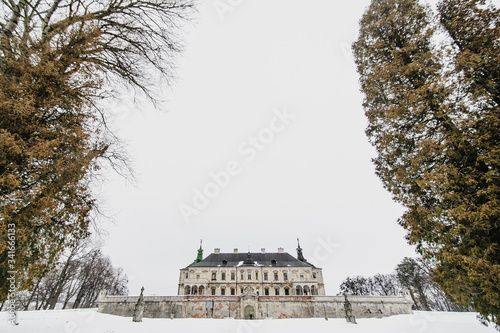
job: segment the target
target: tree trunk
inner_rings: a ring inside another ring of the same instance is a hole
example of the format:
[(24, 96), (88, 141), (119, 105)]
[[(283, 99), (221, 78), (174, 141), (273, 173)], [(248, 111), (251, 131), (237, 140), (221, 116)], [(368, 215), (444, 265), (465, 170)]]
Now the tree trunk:
[(31, 302), (32, 301), (34, 296), (38, 289), (39, 285), (41, 281), (41, 279), (39, 279), (31, 294), (29, 299), (24, 309), (25, 311), (29, 310), (29, 306)]

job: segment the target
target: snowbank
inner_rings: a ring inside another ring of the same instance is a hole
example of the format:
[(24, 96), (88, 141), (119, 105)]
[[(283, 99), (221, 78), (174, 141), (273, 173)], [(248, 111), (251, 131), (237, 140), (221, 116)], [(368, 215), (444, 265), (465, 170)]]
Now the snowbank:
[(130, 317), (122, 317), (99, 313), (94, 309), (73, 310), (31, 311), (19, 312), (19, 326), (13, 326), (7, 323), (7, 312), (0, 313), (0, 332), (5, 333), (133, 333), (177, 332), (182, 333), (198, 332), (209, 333), (233, 332), (240, 333), (285, 332), (290, 333), (318, 332), (395, 333), (491, 333), (498, 332), (492, 327), (486, 327), (477, 322), (475, 313), (431, 312), (416, 312), (412, 315), (401, 315), (378, 319), (358, 319), (358, 325), (349, 324), (343, 319), (290, 319), (251, 321), (228, 319), (152, 319), (144, 318), (142, 323), (134, 323)]

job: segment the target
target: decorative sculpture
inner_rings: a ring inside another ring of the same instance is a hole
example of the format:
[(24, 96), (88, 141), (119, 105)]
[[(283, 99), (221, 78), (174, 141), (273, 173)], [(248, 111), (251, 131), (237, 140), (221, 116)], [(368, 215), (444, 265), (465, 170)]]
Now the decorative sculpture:
[(352, 306), (347, 297), (347, 295), (348, 294), (344, 293), (345, 300), (344, 305), (346, 320), (346, 321), (354, 324), (358, 324), (356, 322), (355, 316), (352, 313)]
[(133, 317), (133, 322), (142, 322), (143, 313), (144, 309), (144, 299), (143, 295), (144, 287), (143, 288), (142, 286), (141, 291), (138, 301), (135, 306)]

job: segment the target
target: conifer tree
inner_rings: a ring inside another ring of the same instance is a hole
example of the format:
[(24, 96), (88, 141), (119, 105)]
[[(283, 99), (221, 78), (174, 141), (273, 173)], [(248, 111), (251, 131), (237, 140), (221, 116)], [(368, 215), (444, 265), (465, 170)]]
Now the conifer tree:
[(107, 127), (108, 111), (99, 107), (99, 100), (113, 93), (117, 82), (142, 91), (152, 97), (150, 82), (156, 70), (168, 79), (172, 76), (173, 57), (179, 50), (179, 25), (189, 17), (193, 3), (189, 0), (105, 0), (101, 1), (79, 0), (0, 0), (0, 303), (7, 297), (9, 272), (16, 272), (16, 283), (20, 289), (26, 289), (52, 269), (63, 251), (89, 235), (92, 219), (98, 207), (90, 185), (106, 160), (120, 173), (126, 165), (126, 159), (119, 148), (119, 142)]
[(406, 211), (398, 222), (408, 231), (407, 239), (417, 247), (417, 251), (437, 262), (433, 275), (444, 291), (454, 299), (479, 311), (485, 320), (500, 324), (500, 183), (499, 178), (500, 146), (500, 12), (489, 2), (477, 0), (442, 0), (437, 7), (437, 13), (415, 0), (373, 0), (360, 22), (360, 36), (353, 46), (362, 91), (365, 96), (363, 105), (369, 122), (366, 133), (378, 154), (374, 161), (377, 173), (395, 200), (405, 206)]

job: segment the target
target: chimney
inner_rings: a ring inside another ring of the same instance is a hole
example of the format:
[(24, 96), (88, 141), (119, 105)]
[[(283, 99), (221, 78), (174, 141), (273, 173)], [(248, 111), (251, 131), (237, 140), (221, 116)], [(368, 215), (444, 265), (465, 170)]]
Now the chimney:
[(238, 254), (238, 248), (234, 248), (234, 254)]
[(284, 248), (280, 247), (279, 249), (278, 247), (278, 253), (284, 253)]
[(261, 248), (261, 253), (264, 254), (266, 253), (265, 248)]
[(220, 248), (215, 248), (214, 250), (214, 254), (220, 254)]

